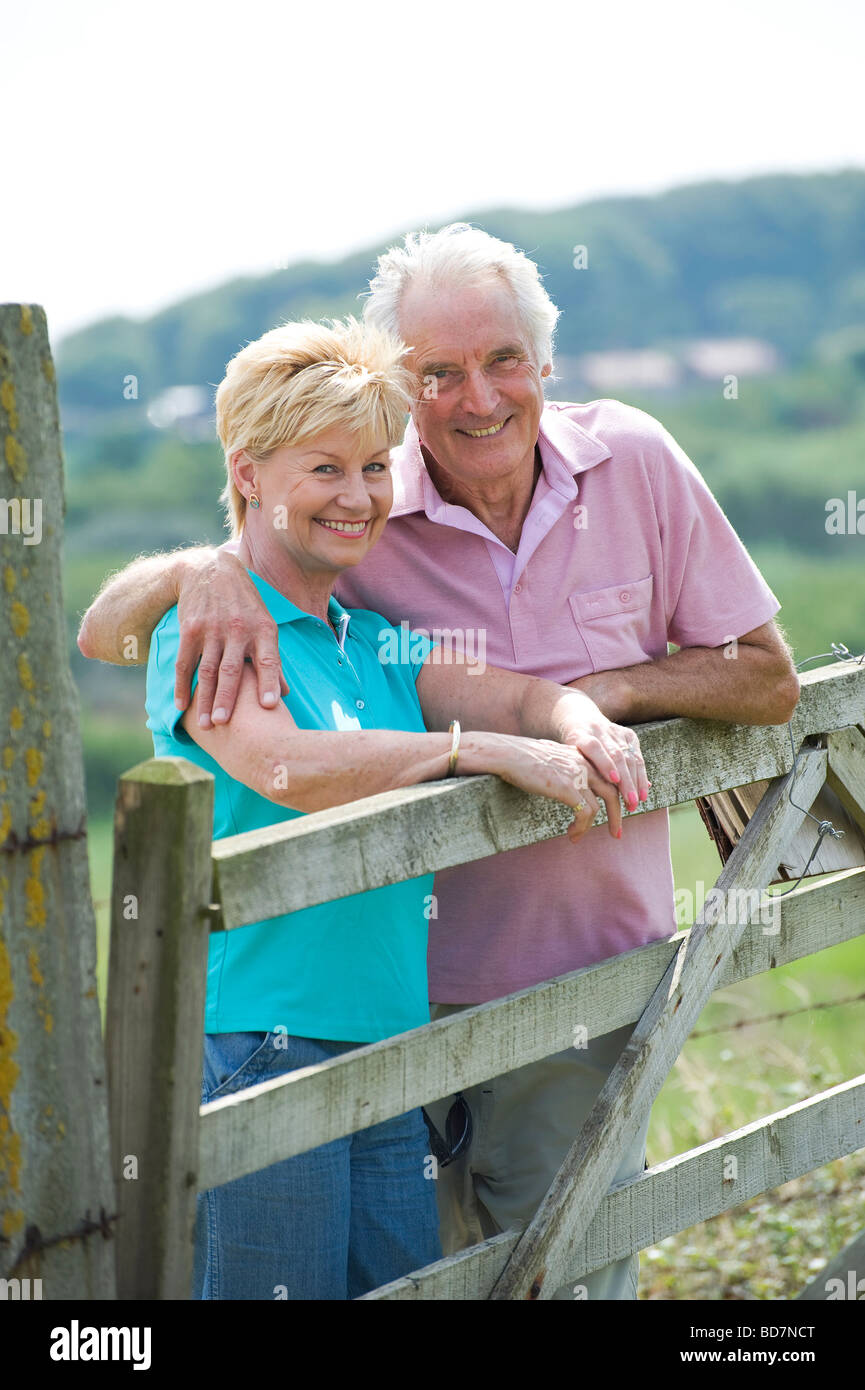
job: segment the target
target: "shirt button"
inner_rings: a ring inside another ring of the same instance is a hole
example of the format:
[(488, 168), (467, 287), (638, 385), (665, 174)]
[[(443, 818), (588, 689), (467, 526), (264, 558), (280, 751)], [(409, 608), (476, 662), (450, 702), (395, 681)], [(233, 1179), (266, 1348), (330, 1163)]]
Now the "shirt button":
[(513, 593), (518, 594), (522, 591), (522, 586), (518, 582), (514, 587)]
[(628, 590), (623, 590), (619, 596), (621, 602), (627, 602), (630, 598), (630, 594)]
[(365, 702), (361, 699), (356, 700), (356, 707), (362, 710), (365, 706)]

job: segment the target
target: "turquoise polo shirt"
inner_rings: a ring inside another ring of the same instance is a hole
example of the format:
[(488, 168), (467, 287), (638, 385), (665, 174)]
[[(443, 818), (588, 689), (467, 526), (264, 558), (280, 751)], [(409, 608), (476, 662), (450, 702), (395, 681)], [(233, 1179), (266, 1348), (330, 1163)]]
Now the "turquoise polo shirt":
[[(210, 936), (208, 959), (205, 1032), (284, 1031), (291, 1035), (346, 1041), (371, 1042), (429, 1023), (426, 951), (433, 876), (427, 875)], [(330, 730), (390, 729), (425, 731), (414, 681), (434, 643), (420, 633), (396, 632), (383, 616), (363, 609), (346, 610), (331, 596), (328, 610), (339, 637), (326, 622), (302, 610), (250, 570), (251, 576), (278, 628), (279, 651), (291, 692), (282, 698), (299, 728)], [(167, 613), (153, 633), (148, 660), (146, 706), (156, 756), (182, 756), (214, 774), (214, 840), (296, 818), (304, 813), (277, 805), (229, 776), (182, 728), (173, 695), (179, 631), (176, 606)], [(338, 878), (339, 862), (332, 865), (332, 876)]]

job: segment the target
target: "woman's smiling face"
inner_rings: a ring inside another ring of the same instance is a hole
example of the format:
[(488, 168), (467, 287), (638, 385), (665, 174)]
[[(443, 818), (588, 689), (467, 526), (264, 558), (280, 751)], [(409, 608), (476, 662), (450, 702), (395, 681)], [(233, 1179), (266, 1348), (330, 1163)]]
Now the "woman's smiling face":
[[(278, 447), (261, 465), (242, 458), (237, 462), (237, 482), (247, 499), (244, 529), (255, 549), (264, 546), (272, 555), (282, 551), (304, 572), (336, 572), (360, 562), (381, 535), (392, 505), (393, 495), (388, 444), (382, 440), (364, 440), (354, 431), (334, 428), (301, 445)], [(248, 498), (253, 490), (262, 501), (259, 509), (249, 507)]]

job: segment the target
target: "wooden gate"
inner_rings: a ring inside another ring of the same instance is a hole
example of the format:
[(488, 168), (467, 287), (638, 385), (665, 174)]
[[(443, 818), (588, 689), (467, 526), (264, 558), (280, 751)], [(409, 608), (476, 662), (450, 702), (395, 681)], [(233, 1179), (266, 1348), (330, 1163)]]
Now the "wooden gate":
[[(559, 1286), (865, 1146), (865, 1074), (609, 1188), (613, 1176), (712, 991), (865, 933), (865, 868), (855, 868), (774, 900), (763, 893), (824, 784), (829, 784), (858, 826), (865, 827), (865, 666), (846, 661), (805, 674), (791, 735), (786, 726), (756, 727), (677, 719), (637, 728), (653, 788), (641, 814), (762, 780), (769, 786), (693, 925), (669, 938), (199, 1107), (205, 968), (209, 932), (226, 930), (559, 835), (572, 818), (567, 808), (520, 792), (492, 776), (440, 782), (372, 797), (297, 820), (210, 843), (212, 783), (209, 774), (180, 759), (152, 759), (121, 778), (117, 813), (107, 1040), (115, 1172), (134, 1159), (138, 1180), (119, 1183), (119, 1294), (128, 1299), (189, 1297), (195, 1194), (569, 1047), (578, 1022), (593, 1036), (634, 1023), (630, 1038), (531, 1224), (523, 1231), (508, 1231), (364, 1296), (370, 1299), (545, 1299)], [(862, 1264), (861, 1240), (847, 1258)]]

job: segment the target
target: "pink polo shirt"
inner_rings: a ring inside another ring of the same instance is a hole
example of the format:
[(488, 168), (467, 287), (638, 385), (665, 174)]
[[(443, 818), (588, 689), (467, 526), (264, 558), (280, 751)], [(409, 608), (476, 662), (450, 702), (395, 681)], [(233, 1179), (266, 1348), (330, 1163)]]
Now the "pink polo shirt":
[[(692, 462), (658, 420), (612, 399), (573, 405), (550, 402), (543, 411), (539, 439), (542, 468), (515, 556), (468, 509), (444, 503), (427, 473), (412, 423), (394, 457), (395, 504), (383, 536), (362, 563), (341, 576), (335, 591), (344, 605), (377, 610), (396, 626), (484, 631), (487, 664), (566, 683), (591, 672), (633, 665), (667, 655), (667, 645), (717, 647), (771, 620), (780, 607)], [(563, 836), (436, 874), (437, 917), (430, 921), (429, 958), (430, 1000), (439, 1003), (480, 1003), (650, 942), (676, 929), (667, 811), (625, 816), (620, 842), (603, 826), (588, 831), (576, 846)]]

